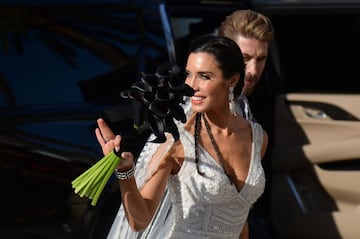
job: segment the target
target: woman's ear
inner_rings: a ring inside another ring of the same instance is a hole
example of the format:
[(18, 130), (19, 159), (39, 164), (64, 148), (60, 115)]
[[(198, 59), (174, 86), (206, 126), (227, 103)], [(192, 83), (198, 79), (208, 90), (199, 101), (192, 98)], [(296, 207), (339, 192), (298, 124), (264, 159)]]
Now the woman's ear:
[(237, 73), (233, 75), (230, 80), (230, 86), (231, 86), (235, 87), (240, 79), (240, 73)]
[(243, 79), (240, 79), (240, 73), (237, 73), (235, 74), (230, 78), (229, 83), (229, 87), (232, 86), (234, 87), (234, 96), (237, 97), (241, 95), (242, 89), (244, 84), (242, 83), (244, 82), (239, 82)]

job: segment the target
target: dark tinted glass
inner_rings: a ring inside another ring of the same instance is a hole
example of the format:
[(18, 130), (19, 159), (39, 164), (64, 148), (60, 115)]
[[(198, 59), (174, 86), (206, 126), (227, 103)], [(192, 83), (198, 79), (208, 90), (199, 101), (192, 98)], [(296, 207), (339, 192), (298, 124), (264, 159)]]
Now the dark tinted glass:
[(173, 35), (175, 43), (176, 53), (176, 58), (179, 65), (186, 66), (187, 50), (190, 43), (196, 37), (206, 34), (216, 34), (218, 28), (225, 17), (237, 9), (242, 8), (242, 3), (240, 2), (235, 5), (220, 4), (218, 5), (196, 5), (195, 3), (192, 5), (173, 5), (168, 7), (168, 13), (169, 21), (172, 27)]
[(336, 8), (333, 12), (327, 13), (300, 13), (294, 14), (270, 15), (276, 30), (276, 39), (279, 52), (281, 67), (285, 89), (287, 92), (302, 91), (309, 92), (313, 91), (320, 92), (332, 92), (347, 93), (358, 92), (359, 88), (358, 80), (360, 60), (360, 14), (354, 11), (336, 13)]
[(0, 38), (1, 43), (0, 54), (0, 107), (35, 105), (74, 104), (90, 103), (94, 104), (105, 103), (115, 103), (121, 100), (119, 96), (120, 91), (128, 88), (137, 78), (140, 71), (153, 71), (155, 66), (167, 59), (164, 36), (156, 4), (145, 6), (138, 6), (134, 4), (116, 4), (109, 5), (101, 4), (74, 4), (45, 6), (41, 5), (25, 6), (0, 6), (0, 16), (2, 24)]

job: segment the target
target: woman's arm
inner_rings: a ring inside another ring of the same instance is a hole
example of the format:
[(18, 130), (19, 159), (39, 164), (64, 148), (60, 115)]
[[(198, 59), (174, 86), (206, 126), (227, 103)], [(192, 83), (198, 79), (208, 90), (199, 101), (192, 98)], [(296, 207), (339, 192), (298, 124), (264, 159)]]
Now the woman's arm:
[(267, 149), (268, 143), (268, 136), (266, 132), (264, 130), (263, 133), (263, 142), (261, 152), (261, 157), (262, 159), (265, 155)]
[[(181, 143), (177, 142), (173, 145), (171, 136), (166, 142), (159, 146), (155, 154), (151, 156), (154, 160), (150, 160), (156, 164), (151, 167), (156, 171), (143, 186), (141, 192), (139, 190), (134, 176), (127, 179), (119, 179), (119, 183), (123, 205), (130, 227), (135, 231), (141, 231), (150, 223), (163, 196), (167, 182), (173, 168), (174, 157), (176, 157), (176, 153), (178, 146), (169, 148), (171, 146), (178, 145)], [(97, 119), (98, 127), (95, 131), (97, 139), (105, 155), (113, 150), (120, 151), (121, 136), (117, 135), (116, 137), (103, 119)], [(133, 154), (129, 152), (122, 152), (121, 156), (122, 159), (117, 167), (118, 172), (125, 172), (131, 169), (134, 164)]]
[[(162, 198), (165, 191), (165, 188), (172, 169), (170, 165), (165, 162), (169, 160), (162, 160), (159, 166), (159, 168), (145, 184), (140, 192), (137, 185), (134, 177), (124, 180), (119, 180), (119, 184), (120, 188), (123, 206), (130, 226), (134, 231), (140, 231), (146, 228), (151, 221)], [(127, 153), (123, 153), (122, 156), (127, 157)]]
[[(132, 195), (131, 193), (134, 188), (129, 188), (125, 181), (126, 180), (119, 182), (122, 193), (122, 197), (129, 224), (133, 230), (138, 231), (144, 229), (149, 224), (155, 213), (163, 197), (170, 174), (180, 168), (179, 158), (183, 158), (183, 148), (180, 141), (173, 142), (171, 137), (167, 137), (168, 140), (159, 147), (152, 157), (152, 162), (159, 160), (152, 168), (155, 171), (152, 175), (145, 183), (142, 188), (140, 193), (143, 201), (135, 201), (138, 199), (138, 195)], [(133, 187), (133, 184), (129, 185)]]
[(243, 229), (240, 235), (239, 239), (248, 239), (249, 237), (249, 228), (247, 220), (244, 225)]

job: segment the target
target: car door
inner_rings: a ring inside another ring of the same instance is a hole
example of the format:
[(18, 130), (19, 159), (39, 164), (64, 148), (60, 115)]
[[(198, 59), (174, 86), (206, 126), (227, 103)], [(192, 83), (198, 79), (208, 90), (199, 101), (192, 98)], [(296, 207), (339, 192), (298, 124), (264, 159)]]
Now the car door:
[(276, 228), (281, 228), (280, 235), (289, 238), (360, 238), (360, 231), (358, 225), (360, 214), (360, 188), (357, 183), (360, 179), (360, 120), (360, 95), (320, 94), (298, 94), (294, 93), (279, 96), (276, 101), (275, 122), (275, 138), (272, 162), (272, 198), (271, 202), (272, 214), (272, 220)]
[(314, 1), (312, 5), (300, 4), (285, 4), (278, 8), (264, 8), (274, 25), (276, 37), (272, 50), (274, 61), (281, 78), (282, 92), (274, 97), (273, 126), (272, 148), (271, 152), (270, 217), (277, 238), (360, 238), (360, 187), (358, 183), (360, 179), (360, 93), (358, 85), (358, 72), (360, 48), (356, 42), (360, 41), (359, 12), (359, 3), (351, 5), (335, 3), (327, 5)]

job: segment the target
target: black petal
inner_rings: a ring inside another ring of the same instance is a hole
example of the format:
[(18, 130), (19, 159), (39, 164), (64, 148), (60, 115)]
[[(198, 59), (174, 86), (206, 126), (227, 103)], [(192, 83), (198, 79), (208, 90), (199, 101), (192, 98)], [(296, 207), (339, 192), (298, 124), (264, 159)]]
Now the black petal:
[(152, 131), (157, 137), (161, 135), (162, 134), (164, 134), (165, 130), (165, 125), (164, 125), (162, 120), (154, 114), (149, 114), (148, 117), (148, 122), (150, 127)]
[(154, 113), (157, 117), (161, 118), (165, 117), (169, 114), (170, 110), (169, 107), (170, 105), (168, 101), (160, 101), (154, 100), (154, 101), (150, 103), (149, 108), (150, 111)]
[(145, 103), (144, 98), (144, 94), (143, 92), (132, 89), (129, 91), (128, 92), (129, 97), (138, 101), (141, 103)]
[(182, 122), (183, 123), (187, 122), (186, 121), (186, 116), (183, 109), (180, 105), (175, 105), (173, 111), (173, 115), (175, 119)]
[(182, 89), (182, 94), (186, 96), (192, 96), (194, 95), (194, 91), (193, 88), (186, 84), (184, 84), (184, 89)]
[(166, 141), (166, 137), (165, 134), (162, 134), (160, 135), (154, 139), (152, 140), (151, 141), (151, 142), (156, 143), (164, 143)]
[(180, 104), (184, 103), (183, 98), (185, 96), (192, 96), (195, 92), (189, 85), (185, 84), (185, 74), (178, 66), (167, 63), (158, 67), (155, 74), (146, 74), (142, 73), (141, 79), (132, 85), (131, 90), (122, 92), (121, 95), (125, 98), (130, 98), (135, 100), (144, 106), (143, 108), (144, 113), (140, 114), (136, 118), (136, 122), (138, 126), (138, 131), (140, 134), (144, 132), (152, 131), (156, 137), (152, 142), (164, 142), (166, 139), (165, 132), (168, 132), (172, 134), (175, 140), (179, 140), (179, 133), (176, 124), (174, 123), (174, 119), (178, 120), (184, 123), (186, 122), (186, 116), (183, 109)]
[(171, 133), (175, 141), (179, 140), (179, 136), (180, 137), (178, 129), (172, 118), (168, 118), (170, 117), (166, 118), (165, 118), (164, 122), (165, 126), (167, 132)]

